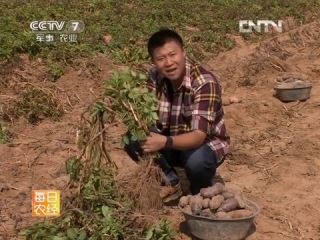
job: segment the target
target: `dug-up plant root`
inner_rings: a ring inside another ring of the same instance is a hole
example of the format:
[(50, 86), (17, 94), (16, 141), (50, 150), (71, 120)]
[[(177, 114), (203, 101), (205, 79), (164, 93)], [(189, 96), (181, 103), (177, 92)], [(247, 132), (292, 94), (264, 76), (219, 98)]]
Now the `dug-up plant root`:
[(160, 211), (156, 209), (150, 209), (142, 213), (137, 211), (132, 212), (124, 211), (121, 209), (119, 209), (118, 212), (122, 217), (123, 215), (123, 220), (125, 227), (131, 228), (144, 229), (157, 222), (158, 222), (160, 218), (161, 220)]
[(159, 167), (152, 164), (152, 156), (149, 156), (149, 161), (144, 160), (140, 162), (136, 168), (128, 171), (122, 172), (117, 175), (116, 182), (118, 186), (120, 194), (126, 199), (133, 200), (136, 210), (145, 212), (151, 209), (160, 209), (162, 205), (162, 201), (159, 194), (160, 190), (161, 175), (161, 171)]

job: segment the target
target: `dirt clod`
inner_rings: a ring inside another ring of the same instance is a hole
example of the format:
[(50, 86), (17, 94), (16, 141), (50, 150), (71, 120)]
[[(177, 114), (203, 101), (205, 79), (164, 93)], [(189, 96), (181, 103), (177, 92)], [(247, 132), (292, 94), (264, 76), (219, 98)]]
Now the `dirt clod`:
[(0, 192), (7, 191), (10, 189), (9, 185), (5, 183), (0, 183)]

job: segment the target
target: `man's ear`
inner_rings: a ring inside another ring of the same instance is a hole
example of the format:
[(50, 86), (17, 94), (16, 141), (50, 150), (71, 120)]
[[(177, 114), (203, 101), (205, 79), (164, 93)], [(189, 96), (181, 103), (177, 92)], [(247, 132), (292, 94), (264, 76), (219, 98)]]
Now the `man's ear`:
[(150, 60), (152, 64), (155, 64), (154, 57), (152, 56), (150, 56)]
[(182, 47), (183, 56), (186, 57), (186, 51), (184, 47)]

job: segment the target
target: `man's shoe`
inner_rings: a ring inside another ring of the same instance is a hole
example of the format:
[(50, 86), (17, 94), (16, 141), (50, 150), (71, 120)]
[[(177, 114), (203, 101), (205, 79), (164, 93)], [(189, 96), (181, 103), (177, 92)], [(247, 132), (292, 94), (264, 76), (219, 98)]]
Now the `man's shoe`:
[(179, 182), (178, 184), (174, 185), (175, 186), (169, 185), (161, 187), (160, 196), (162, 200), (165, 203), (169, 203), (167, 202), (173, 201), (179, 198), (182, 194), (182, 192), (181, 187)]

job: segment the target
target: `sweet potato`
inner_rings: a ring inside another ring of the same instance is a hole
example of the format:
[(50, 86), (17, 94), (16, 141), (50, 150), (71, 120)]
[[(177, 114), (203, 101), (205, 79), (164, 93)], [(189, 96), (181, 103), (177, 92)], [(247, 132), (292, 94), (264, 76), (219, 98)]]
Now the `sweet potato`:
[(217, 211), (219, 212), (221, 211), (228, 212), (236, 209), (240, 206), (239, 205), (238, 201), (234, 198), (228, 198), (230, 199), (226, 199), (221, 205), (218, 209)]
[(191, 215), (192, 213), (191, 206), (190, 205), (186, 205), (183, 209), (183, 211)]
[(234, 189), (230, 188), (225, 188), (222, 193), (221, 195), (225, 198), (223, 199), (233, 198), (236, 193)]
[(193, 195), (189, 194), (188, 196), (187, 194), (188, 202), (190, 202), (190, 198), (191, 199)]
[(198, 203), (195, 202), (191, 204), (191, 210), (193, 215), (199, 215), (202, 209), (202, 205)]
[(230, 189), (226, 189), (222, 194), (222, 195), (225, 199), (234, 198), (235, 194), (235, 192), (234, 191)]
[(196, 195), (195, 198), (195, 202), (200, 205), (202, 205), (203, 197), (199, 195)]
[(226, 212), (220, 211), (222, 212), (217, 212), (215, 215), (216, 218), (221, 219), (231, 219), (232, 217)]
[(186, 196), (182, 196), (179, 200), (179, 206), (183, 208), (184, 207), (189, 204), (189, 198)]
[(222, 97), (222, 102), (223, 106), (227, 106), (231, 104), (229, 99), (226, 97)]
[(209, 202), (209, 208), (215, 210), (219, 208), (220, 206), (224, 201), (225, 200), (223, 196), (221, 195), (216, 195), (218, 196), (214, 196)]
[(250, 210), (246, 209), (238, 209), (240, 210), (235, 210), (228, 212), (228, 215), (232, 217), (230, 218), (239, 218), (248, 217), (252, 215), (252, 212)]
[(231, 103), (238, 103), (242, 102), (239, 98), (235, 96), (233, 96), (229, 97), (230, 104)]
[(189, 205), (190, 205), (195, 202), (195, 198), (197, 198), (195, 196), (191, 196), (189, 200)]
[(209, 203), (210, 199), (208, 198), (206, 198), (202, 200), (202, 207), (203, 209), (208, 208), (209, 208)]
[(201, 196), (203, 196), (205, 198), (211, 198), (217, 195), (221, 194), (225, 187), (221, 183), (217, 183), (212, 186), (207, 188), (202, 188), (200, 191)]
[(205, 198), (211, 198), (212, 196), (211, 197), (212, 192), (212, 190), (211, 192), (212, 187), (207, 187), (209, 188), (204, 188), (200, 189), (200, 193), (202, 197), (203, 196)]
[(194, 195), (190, 198), (189, 202), (190, 206), (192, 203), (196, 203), (202, 205), (202, 203), (203, 197), (199, 195)]
[(215, 216), (211, 211), (211, 210), (207, 208), (208, 209), (204, 209), (200, 212), (200, 216), (201, 216), (208, 218), (215, 218)]
[(240, 191), (236, 191), (235, 194), (234, 198), (237, 200), (240, 208), (245, 208), (246, 205), (243, 198), (243, 193)]

